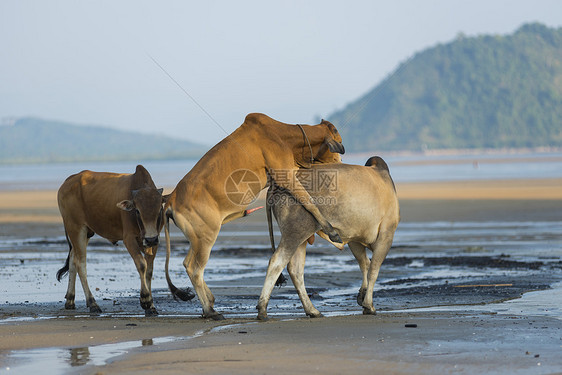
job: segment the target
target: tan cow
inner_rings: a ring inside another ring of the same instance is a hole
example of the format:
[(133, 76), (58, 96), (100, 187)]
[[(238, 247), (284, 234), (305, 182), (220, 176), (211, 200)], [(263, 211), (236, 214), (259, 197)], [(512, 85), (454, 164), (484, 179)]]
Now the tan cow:
[[(351, 250), (358, 262), (364, 278), (357, 299), (365, 314), (374, 314), (373, 297), (373, 289), (382, 263), (391, 247), (394, 234), (400, 219), (398, 199), (387, 165), (381, 157), (371, 157), (364, 166), (343, 164), (315, 165), (310, 169), (316, 173), (324, 176), (329, 183), (319, 184), (309, 189), (310, 195), (315, 199), (320, 210), (339, 233), (344, 243), (348, 243)], [(264, 285), (257, 305), (258, 319), (267, 320), (267, 307), (272, 290), (282, 270), (287, 266), (290, 276), (303, 305), (306, 314), (311, 317), (321, 317), (321, 313), (312, 305), (304, 284), (304, 268), (307, 240), (322, 227), (286, 190), (273, 186), (268, 192), (267, 209), (272, 208), (278, 223), (282, 236), (278, 247), (270, 260)], [(372, 261), (367, 257), (366, 246), (373, 251)], [(270, 235), (273, 239), (271, 225), (270, 224)]]
[(134, 261), (140, 277), (141, 284), (140, 303), (147, 316), (158, 314), (153, 302), (151, 291), (151, 284), (154, 258), (156, 254), (159, 236), (163, 223), (163, 204), (162, 189), (157, 189), (149, 173), (142, 165), (138, 165), (134, 174), (122, 174), (101, 172), (83, 171), (67, 178), (58, 191), (58, 203), (70, 249), (65, 265), (56, 273), (59, 281), (69, 271), (69, 279), (65, 307), (67, 309), (75, 309), (75, 288), (76, 274), (78, 273), (90, 312), (98, 314), (101, 310), (92, 294), (88, 285), (86, 267), (86, 248), (89, 240), (95, 233), (115, 244), (121, 239)]
[(244, 210), (251, 201), (268, 183), (268, 176), (272, 177), (276, 183), (289, 189), (303, 202), (303, 206), (312, 214), (332, 240), (341, 242), (337, 233), (313, 203), (298, 179), (291, 178), (300, 166), (309, 166), (312, 159), (322, 162), (338, 162), (342, 159), (337, 153), (344, 153), (341, 137), (334, 125), (326, 121), (314, 126), (306, 125), (297, 126), (282, 123), (262, 114), (249, 114), (241, 126), (206, 153), (187, 175), (179, 182), (171, 194), (165, 207), (167, 248), (166, 275), (170, 289), (174, 295), (181, 297), (169, 278), (167, 267), (170, 252), (168, 218), (172, 218), (175, 223), (191, 243), (191, 248), (183, 263), (203, 308), (203, 318), (223, 319), (222, 315), (214, 310), (214, 297), (203, 278), (204, 270), (210, 256), (211, 249), (223, 223), (244, 215)]

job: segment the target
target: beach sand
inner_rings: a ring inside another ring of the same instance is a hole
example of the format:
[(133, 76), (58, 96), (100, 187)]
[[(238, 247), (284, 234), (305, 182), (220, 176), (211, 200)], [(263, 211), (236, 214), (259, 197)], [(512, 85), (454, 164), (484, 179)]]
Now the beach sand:
[[(60, 370), (52, 373), (128, 374), (161, 373), (227, 374), (300, 373), (338, 374), (365, 371), (369, 373), (405, 374), (478, 373), (562, 373), (562, 320), (546, 316), (528, 316), (482, 310), (472, 311), (467, 306), (466, 310), (437, 311), (384, 311), (375, 316), (350, 315), (313, 319), (299, 317), (277, 318), (265, 323), (245, 318), (236, 318), (221, 322), (181, 317), (94, 317), (87, 314), (34, 320), (33, 315), (26, 317), (16, 315), (0, 324), (0, 371), (12, 366), (12, 372), (46, 371), (33, 366), (34, 356), (43, 353), (59, 358)], [(558, 179), (518, 180), (397, 184), (400, 199), (402, 222), (469, 221), (562, 221), (562, 180)], [(63, 232), (54, 191), (36, 191), (20, 192), (0, 191), (0, 236), (21, 238), (61, 236)], [(96, 363), (93, 359), (97, 348), (112, 353), (118, 343), (125, 348), (114, 353), (109, 362)], [(252, 221), (263, 221), (263, 212), (253, 216)]]
[[(535, 180), (493, 180), (471, 181), (404, 183), (396, 184), (401, 208), (401, 217), (403, 222), (422, 221), (491, 221), (498, 220), (539, 221), (562, 220), (562, 179), (539, 179)], [(0, 191), (0, 236), (15, 232), (32, 234), (53, 228), (59, 228), (62, 222), (57, 206), (56, 191)], [(254, 216), (255, 220), (262, 221), (264, 216), (260, 214)], [(164, 194), (171, 192), (172, 188), (165, 188)], [(257, 201), (254, 206), (263, 205), (263, 201)]]

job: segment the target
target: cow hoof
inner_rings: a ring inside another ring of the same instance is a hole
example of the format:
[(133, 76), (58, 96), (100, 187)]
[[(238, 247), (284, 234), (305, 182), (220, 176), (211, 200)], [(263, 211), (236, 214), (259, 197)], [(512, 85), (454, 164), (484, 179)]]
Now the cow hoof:
[(322, 318), (324, 317), (322, 313), (318, 312), (319, 313), (310, 314), (306, 314), (311, 318)]
[(263, 314), (259, 313), (257, 317), (258, 320), (263, 321), (268, 321), (269, 319), (268, 315), (267, 314)]
[(157, 311), (153, 306), (152, 308), (146, 309), (145, 312), (145, 317), (152, 317), (157, 316), (159, 315)]
[(203, 313), (203, 318), (207, 319), (211, 319), (216, 321), (225, 320), (224, 316), (221, 314), (217, 312), (212, 312), (214, 313), (204, 314)]
[(76, 309), (75, 304), (74, 302), (68, 303), (70, 302), (66, 302), (65, 305), (65, 309), (70, 310), (74, 310)]
[(90, 306), (90, 313), (94, 314), (98, 314), (102, 313), (102, 312), (101, 308), (97, 305), (92, 305), (94, 306)]
[(145, 298), (147, 299), (143, 301), (142, 297), (140, 301), (140, 306), (145, 310), (155, 310), (154, 304), (152, 298)]
[(373, 307), (372, 309), (363, 308), (363, 315), (376, 315), (376, 311)]

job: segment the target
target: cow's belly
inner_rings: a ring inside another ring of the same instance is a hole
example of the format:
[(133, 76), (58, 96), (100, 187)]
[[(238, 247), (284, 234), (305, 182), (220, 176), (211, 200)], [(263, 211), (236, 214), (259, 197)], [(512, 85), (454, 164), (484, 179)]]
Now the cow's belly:
[(378, 235), (378, 230), (374, 229), (379, 227), (376, 224), (375, 228), (354, 228), (348, 225), (345, 229), (341, 229), (335, 226), (336, 231), (340, 234), (340, 236), (344, 242), (359, 242), (365, 244), (374, 243)]

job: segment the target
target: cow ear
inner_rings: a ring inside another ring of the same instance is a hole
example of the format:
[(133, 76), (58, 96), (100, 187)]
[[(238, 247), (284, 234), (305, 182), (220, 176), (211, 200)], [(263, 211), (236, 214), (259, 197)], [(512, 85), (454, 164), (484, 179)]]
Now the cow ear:
[(165, 204), (167, 203), (171, 195), (172, 194), (166, 194), (168, 195), (163, 195), (162, 198), (162, 203)]
[(163, 191), (163, 188), (160, 188), (156, 190), (159, 192), (162, 196)]
[(124, 200), (118, 203), (117, 202), (117, 207), (125, 211), (131, 211), (134, 209), (134, 205), (133, 201), (129, 200)]

